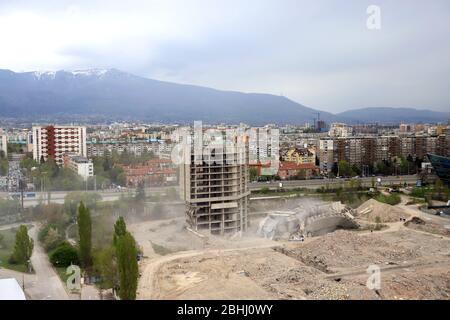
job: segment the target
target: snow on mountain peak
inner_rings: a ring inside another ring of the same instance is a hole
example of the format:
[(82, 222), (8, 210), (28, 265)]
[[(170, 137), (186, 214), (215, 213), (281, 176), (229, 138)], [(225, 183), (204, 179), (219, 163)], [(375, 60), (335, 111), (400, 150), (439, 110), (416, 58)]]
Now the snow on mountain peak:
[(55, 78), (56, 72), (54, 71), (35, 71), (31, 73), (39, 80), (44, 77), (46, 78), (50, 78), (54, 79)]
[(102, 76), (106, 74), (106, 73), (110, 71), (109, 69), (105, 69), (96, 68), (94, 69), (75, 70), (71, 72), (71, 73), (76, 76)]
[(49, 71), (33, 71), (27, 73), (31, 74), (38, 80), (44, 79), (47, 80), (49, 79), (54, 80), (58, 74), (65, 74), (74, 77), (93, 77), (102, 78), (106, 75), (111, 73), (118, 72), (121, 74), (126, 74), (116, 69), (96, 68), (91, 68), (89, 69), (82, 69), (70, 71), (69, 70)]

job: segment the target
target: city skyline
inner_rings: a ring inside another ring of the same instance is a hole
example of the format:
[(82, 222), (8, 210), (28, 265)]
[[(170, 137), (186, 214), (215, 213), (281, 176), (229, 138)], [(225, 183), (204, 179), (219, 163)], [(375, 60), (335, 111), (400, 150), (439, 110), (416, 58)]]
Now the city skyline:
[[(366, 1), (342, 4), (324, 1), (313, 4), (287, 0), (282, 6), (274, 2), (251, 2), (230, 4), (215, 1), (214, 4), (198, 1), (187, 4), (178, 1), (162, 2), (133, 1), (124, 5), (112, 0), (107, 9), (98, 1), (79, 1), (75, 4), (67, 1), (42, 1), (36, 4), (25, 1), (0, 4), (0, 33), (6, 44), (0, 55), (0, 68), (18, 71), (76, 69), (112, 67), (131, 72), (144, 77), (180, 83), (199, 85), (225, 90), (268, 93), (285, 96), (301, 104), (333, 113), (364, 107), (406, 107), (444, 111), (449, 109), (450, 97), (445, 87), (448, 82), (450, 63), (450, 48), (444, 37), (450, 30), (448, 2), (438, 1), (428, 4), (415, 1), (402, 2), (380, 1), (373, 3)], [(368, 30), (366, 23), (368, 18), (367, 9), (372, 4), (379, 6), (381, 13), (381, 30)], [(32, 49), (34, 55), (23, 55)]]

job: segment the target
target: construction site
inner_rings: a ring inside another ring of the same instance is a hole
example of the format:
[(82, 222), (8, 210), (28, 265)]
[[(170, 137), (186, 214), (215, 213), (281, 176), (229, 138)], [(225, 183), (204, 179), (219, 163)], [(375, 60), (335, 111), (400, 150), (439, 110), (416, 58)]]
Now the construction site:
[[(307, 198), (285, 199), (262, 201), (250, 206), (247, 230), (222, 236), (187, 228), (183, 214), (176, 218), (132, 224), (130, 228), (144, 252), (138, 289), (138, 299), (450, 299), (450, 219), (423, 213), (416, 205), (407, 205), (408, 197), (402, 195), (402, 202), (394, 207), (371, 199), (354, 210), (339, 203)], [(373, 265), (379, 267), (381, 274), (381, 287), (375, 291), (366, 286), (370, 274), (366, 270)]]
[[(369, 196), (368, 200), (353, 208), (336, 201), (328, 201), (324, 198), (302, 195), (294, 197), (275, 196), (250, 198), (248, 171), (248, 141), (236, 139), (226, 142), (222, 133), (209, 142), (200, 140), (201, 153), (193, 146), (185, 149), (185, 162), (180, 171), (181, 195), (185, 210), (171, 219), (141, 222), (129, 225), (144, 254), (138, 288), (138, 298), (143, 299), (391, 299), (450, 299), (450, 219), (422, 211), (406, 194), (402, 194), (397, 205), (382, 203)], [(374, 267), (378, 272), (379, 285), (375, 288), (369, 284)], [(200, 130), (197, 139), (204, 134)]]

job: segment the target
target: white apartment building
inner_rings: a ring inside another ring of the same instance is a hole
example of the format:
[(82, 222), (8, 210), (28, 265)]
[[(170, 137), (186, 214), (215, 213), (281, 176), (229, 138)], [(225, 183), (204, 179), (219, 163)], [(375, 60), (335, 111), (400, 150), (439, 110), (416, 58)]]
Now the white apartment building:
[(254, 128), (250, 128), (249, 133), (249, 161), (251, 164), (272, 162), (278, 160), (280, 151), (279, 142), (279, 129), (268, 126), (259, 128), (259, 127)]
[(85, 157), (81, 156), (67, 156), (65, 159), (65, 166), (80, 176), (85, 180), (86, 180), (90, 177), (94, 177), (94, 167), (92, 161)]
[(353, 128), (344, 123), (333, 123), (330, 128), (329, 133), (328, 131), (328, 136), (333, 137), (349, 137), (353, 135)]
[(77, 155), (87, 157), (86, 138), (86, 127), (76, 126), (64, 126), (50, 125), (48, 126), (36, 126), (32, 127), (33, 137), (32, 141), (33, 145), (33, 159), (39, 162), (42, 158), (45, 162), (49, 158), (53, 158), (58, 165), (64, 165), (64, 155)]
[(90, 158), (94, 157), (103, 156), (107, 154), (111, 155), (114, 151), (121, 155), (125, 151), (132, 154), (137, 156), (141, 155), (145, 152), (151, 152), (155, 154), (160, 156), (164, 152), (170, 153), (172, 147), (173, 146), (165, 143), (153, 142), (148, 142), (132, 143), (122, 142), (114, 143), (87, 143), (87, 157)]
[(321, 139), (319, 142), (319, 148), (320, 168), (321, 172), (326, 173), (328, 173), (332, 171), (333, 166), (337, 161), (337, 147), (335, 141), (332, 139)]

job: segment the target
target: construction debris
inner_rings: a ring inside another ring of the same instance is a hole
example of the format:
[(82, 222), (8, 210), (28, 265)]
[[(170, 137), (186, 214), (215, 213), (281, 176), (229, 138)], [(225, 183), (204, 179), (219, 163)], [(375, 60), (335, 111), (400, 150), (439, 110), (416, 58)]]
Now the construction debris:
[[(337, 299), (448, 299), (450, 294), (450, 258), (445, 253), (450, 251), (450, 241), (433, 236), (408, 230), (375, 234), (364, 234), (348, 231), (340, 230), (304, 243), (290, 243), (274, 248), (254, 248), (244, 251), (225, 251), (220, 254), (206, 251), (203, 257), (196, 256), (183, 258), (164, 265), (158, 274), (155, 291), (161, 299)], [(382, 285), (379, 291), (370, 290), (366, 285), (368, 276), (366, 267), (375, 263), (382, 269)], [(187, 275), (194, 272), (201, 281), (190, 281), (184, 276), (180, 282), (180, 275)]]
[[(143, 223), (128, 226), (147, 254), (140, 266), (142, 274), (139, 287), (139, 298), (166, 299), (450, 299), (450, 239), (440, 232), (450, 232), (446, 220), (438, 217), (429, 218), (424, 214), (403, 224), (399, 220), (415, 212), (410, 209), (404, 209), (400, 206), (395, 207), (372, 201), (364, 208), (354, 211), (338, 203), (302, 200), (292, 204), (269, 207), (261, 205), (256, 209), (263, 214), (270, 209), (286, 210), (269, 212), (258, 226), (261, 214), (253, 220), (248, 231), (227, 237), (208, 236), (208, 244), (185, 228), (183, 219)], [(356, 232), (340, 230), (320, 236), (323, 232), (342, 227), (343, 221), (356, 225), (355, 220), (364, 223), (373, 223), (366, 219), (380, 220), (387, 217), (394, 221), (387, 232)], [(382, 272), (382, 285), (380, 290), (371, 290), (366, 285), (368, 277), (367, 268), (372, 265), (378, 265)], [(152, 249), (152, 240), (173, 251), (164, 256)], [(401, 215), (392, 217), (390, 212), (376, 212), (386, 206), (400, 210)], [(275, 242), (267, 239), (279, 239), (285, 241)], [(307, 238), (308, 235), (320, 235), (313, 238)]]
[(413, 217), (411, 220), (405, 223), (405, 226), (407, 226), (411, 223), (413, 224), (422, 225), (426, 224), (426, 222), (420, 218), (418, 217)]
[(413, 217), (412, 219), (404, 223), (405, 226), (412, 229), (428, 232), (434, 234), (436, 234), (446, 236), (450, 236), (450, 229), (438, 224), (431, 222), (427, 222), (417, 217)]
[(381, 264), (387, 262), (398, 262), (411, 259), (417, 256), (415, 252), (374, 237), (363, 237), (354, 232), (343, 230), (338, 230), (316, 239), (299, 247), (287, 249), (277, 249), (291, 257), (301, 261), (307, 265), (314, 267), (326, 273), (330, 273), (341, 268), (349, 265), (349, 262), (353, 266), (366, 266), (370, 264)]
[(300, 222), (296, 215), (296, 213), (292, 212), (282, 212), (278, 211), (270, 213), (265, 219), (263, 219), (260, 223), (257, 233), (265, 238), (272, 240), (276, 240), (282, 238), (288, 239), (291, 234), (298, 233), (300, 229)]
[(207, 239), (206, 235), (200, 233), (196, 231), (189, 227), (186, 227), (187, 230), (192, 233), (198, 237), (203, 239)]
[(262, 237), (273, 240), (278, 240), (282, 239), (292, 241), (303, 241), (306, 236), (316, 236), (328, 233), (340, 228), (347, 229), (352, 229), (360, 227), (354, 220), (352, 209), (339, 202), (335, 202), (330, 204), (318, 206), (306, 209), (302, 207), (289, 211), (278, 211), (270, 212), (260, 223), (257, 233)]

